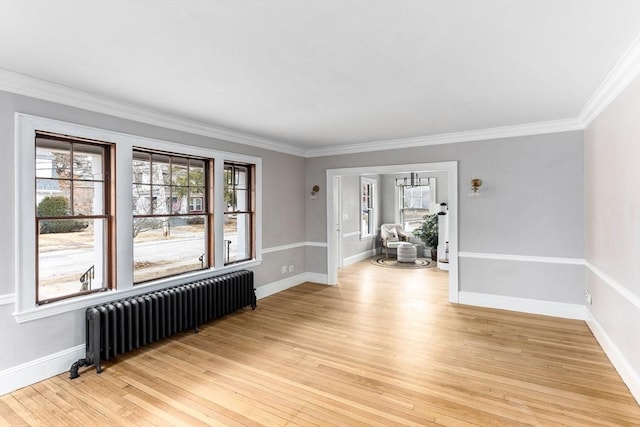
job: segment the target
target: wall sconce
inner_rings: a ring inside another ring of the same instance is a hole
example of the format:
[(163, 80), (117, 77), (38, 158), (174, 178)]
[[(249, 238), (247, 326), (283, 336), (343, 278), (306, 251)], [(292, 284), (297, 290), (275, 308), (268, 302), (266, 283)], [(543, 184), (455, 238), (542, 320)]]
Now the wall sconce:
[(480, 179), (475, 178), (471, 180), (471, 190), (469, 194), (469, 197), (478, 197), (480, 194), (480, 190), (479, 190), (482, 185), (482, 180)]
[(316, 198), (316, 194), (320, 191), (320, 187), (318, 185), (314, 185), (312, 188), (312, 192), (309, 194), (311, 194), (311, 198), (314, 199)]

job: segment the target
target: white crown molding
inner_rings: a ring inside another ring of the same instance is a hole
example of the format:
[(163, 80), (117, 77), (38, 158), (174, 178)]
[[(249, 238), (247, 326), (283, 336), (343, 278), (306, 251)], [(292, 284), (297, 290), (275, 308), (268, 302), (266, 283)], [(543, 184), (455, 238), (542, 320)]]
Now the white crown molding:
[(0, 68), (0, 90), (32, 97), (149, 124), (269, 150), (307, 158), (398, 149), (534, 135), (582, 130), (640, 73), (640, 35), (638, 35), (590, 98), (577, 117), (564, 119), (433, 135), (399, 139), (376, 141), (333, 147), (303, 149), (254, 135), (247, 134), (204, 123), (176, 117), (116, 100), (39, 79)]
[(589, 270), (607, 285), (618, 293), (627, 300), (638, 309), (640, 309), (640, 296), (633, 294), (630, 290), (598, 268), (586, 260), (585, 264)]
[(8, 294), (4, 294), (0, 295), (0, 306), (8, 305), (16, 303), (15, 302), (15, 293), (12, 293)]
[(479, 141), (484, 140), (562, 132), (580, 130), (584, 128), (578, 118), (541, 122), (460, 132), (456, 132), (427, 136), (370, 142), (336, 147), (331, 147), (307, 150), (306, 158), (367, 152), (376, 151), (393, 150), (434, 145)]
[(608, 74), (585, 105), (579, 114), (578, 118), (584, 129), (623, 91), (630, 82), (640, 74), (640, 33), (625, 51), (620, 59)]
[(177, 117), (117, 100), (46, 81), (8, 70), (0, 68), (0, 90), (8, 92), (31, 97), (122, 118), (157, 126), (242, 144), (258, 148), (304, 157), (305, 152), (295, 147), (253, 135), (247, 134), (200, 122)]
[(462, 251), (458, 253), (458, 257), (463, 258), (489, 259), (496, 260), (514, 261), (543, 263), (560, 264), (581, 265), (585, 265), (585, 260), (578, 258), (551, 257), (529, 256), (521, 255), (499, 254), (488, 253), (468, 252)]

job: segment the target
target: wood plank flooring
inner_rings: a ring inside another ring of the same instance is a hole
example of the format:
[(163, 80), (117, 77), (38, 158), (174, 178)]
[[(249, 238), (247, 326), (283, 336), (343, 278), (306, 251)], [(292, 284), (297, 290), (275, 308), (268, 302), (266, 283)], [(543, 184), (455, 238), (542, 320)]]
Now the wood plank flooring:
[(330, 425), (367, 426), (413, 425), (480, 426), (508, 425), (569, 426), (640, 426), (640, 408), (583, 322), (451, 304), (447, 302), (447, 273), (432, 269), (406, 271), (375, 266), (365, 261), (341, 270), (337, 288), (307, 283), (259, 301), (257, 311), (244, 310), (203, 326), (199, 334), (182, 334), (106, 363), (104, 372), (98, 376), (93, 368), (81, 370), (81, 377), (72, 381), (64, 374), (0, 397), (0, 425), (92, 426), (123, 425), (325, 426)]

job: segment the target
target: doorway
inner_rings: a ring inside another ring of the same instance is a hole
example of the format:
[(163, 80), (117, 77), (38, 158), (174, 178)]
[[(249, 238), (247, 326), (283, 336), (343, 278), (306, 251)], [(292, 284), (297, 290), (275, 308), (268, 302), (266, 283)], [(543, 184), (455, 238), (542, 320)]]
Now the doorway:
[(352, 175), (375, 174), (388, 174), (405, 173), (409, 171), (418, 171), (426, 173), (433, 172), (447, 172), (447, 180), (449, 227), (449, 302), (458, 303), (458, 183), (458, 166), (456, 161), (442, 162), (377, 166), (331, 169), (327, 169), (327, 188), (333, 188), (327, 195), (327, 276), (329, 285), (338, 285), (338, 268), (342, 266), (338, 257), (342, 257), (341, 242), (337, 228), (341, 225), (340, 199), (340, 177)]

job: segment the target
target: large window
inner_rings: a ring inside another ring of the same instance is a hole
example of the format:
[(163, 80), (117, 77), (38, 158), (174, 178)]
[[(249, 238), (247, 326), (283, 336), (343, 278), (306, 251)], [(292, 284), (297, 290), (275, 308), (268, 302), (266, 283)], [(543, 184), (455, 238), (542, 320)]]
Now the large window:
[(211, 229), (209, 191), (210, 160), (200, 158), (136, 149), (133, 153), (132, 173), (133, 193), (133, 252), (134, 284), (186, 272), (208, 268), (213, 264), (209, 229)]
[(255, 219), (254, 166), (249, 164), (231, 163), (227, 161), (224, 165), (224, 197), (226, 206), (224, 216), (224, 263), (229, 264), (250, 259), (253, 257), (254, 250), (253, 245), (254, 240)]
[(211, 149), (157, 140), (24, 114), (16, 113), (15, 141), (16, 169), (16, 208), (15, 225), (13, 248), (16, 254), (16, 318), (19, 323), (68, 312), (96, 304), (157, 289), (227, 271), (259, 265), (261, 261), (261, 158), (252, 156), (222, 152)]
[(43, 304), (77, 295), (95, 292), (110, 288), (113, 281), (112, 261), (113, 257), (113, 201), (111, 197), (112, 155), (113, 145), (37, 131), (35, 142), (35, 165), (36, 239), (36, 304)]
[[(434, 183), (428, 185), (406, 186), (401, 186), (399, 191), (400, 201), (400, 220), (405, 231), (412, 231), (420, 225), (425, 215), (429, 214), (435, 200)], [(429, 181), (436, 179), (430, 178)]]
[(375, 192), (376, 188), (374, 180), (367, 178), (361, 178), (361, 238), (370, 237), (376, 235), (375, 218), (375, 211), (374, 204), (376, 195)]

